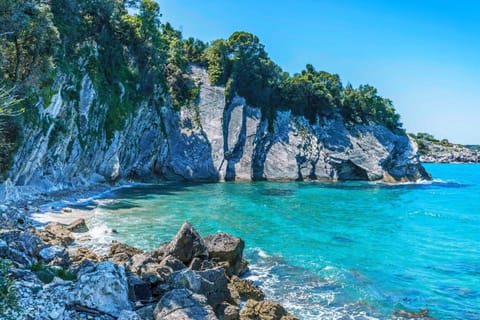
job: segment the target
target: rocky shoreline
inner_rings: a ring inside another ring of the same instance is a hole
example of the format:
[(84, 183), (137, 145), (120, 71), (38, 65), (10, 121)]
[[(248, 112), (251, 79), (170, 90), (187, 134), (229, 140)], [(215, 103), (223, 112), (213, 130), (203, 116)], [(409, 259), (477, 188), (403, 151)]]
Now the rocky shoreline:
[(247, 263), (243, 258), (244, 240), (225, 233), (219, 233), (202, 238), (190, 224), (185, 222), (171, 242), (161, 244), (157, 249), (148, 252), (117, 242), (112, 242), (106, 255), (100, 256), (83, 247), (72, 247), (76, 236), (88, 230), (84, 220), (80, 219), (68, 225), (53, 222), (40, 229), (34, 228), (28, 216), (17, 213), (8, 215), (4, 213), (0, 233), (0, 255), (3, 265), (9, 265), (1, 277), (12, 281), (6, 292), (15, 296), (11, 299), (2, 293), (2, 303), (7, 303), (1, 319), (120, 319), (124, 320), (145, 319), (279, 319), (285, 320), (298, 319), (277, 303), (264, 300), (265, 294), (249, 280), (239, 278), (247, 269)]
[[(243, 258), (244, 240), (226, 233), (219, 233), (203, 237), (186, 221), (172, 240), (151, 251), (145, 252), (137, 248), (115, 241), (110, 244), (105, 254), (96, 253), (82, 246), (81, 238), (89, 229), (82, 217), (68, 224), (52, 222), (41, 228), (35, 228), (29, 212), (20, 207), (15, 209), (11, 207), (2, 213), (0, 227), (0, 319), (33, 319), (148, 320), (171, 319), (244, 320), (291, 320), (298, 319), (277, 302), (265, 300), (265, 293), (250, 280), (241, 278), (248, 269), (248, 263)], [(392, 319), (433, 319), (425, 308), (419, 311), (397, 310), (392, 313)], [(30, 204), (30, 211), (39, 209)]]
[(439, 140), (426, 133), (418, 133), (417, 135), (414, 134), (410, 134), (410, 138), (418, 145), (419, 157), (419, 161), (422, 163), (480, 163), (480, 149), (478, 145), (474, 145), (466, 146), (459, 144), (452, 143), (445, 139), (443, 140)]

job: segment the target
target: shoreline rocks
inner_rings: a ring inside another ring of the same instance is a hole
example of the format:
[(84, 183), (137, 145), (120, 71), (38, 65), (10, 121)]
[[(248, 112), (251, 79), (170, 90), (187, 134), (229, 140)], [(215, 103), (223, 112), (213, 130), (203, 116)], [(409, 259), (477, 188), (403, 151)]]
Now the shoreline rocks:
[(16, 280), (15, 287), (18, 293), (18, 308), (9, 307), (5, 316), (17, 319), (87, 319), (109, 320), (113, 319), (134, 320), (186, 319), (237, 320), (257, 319), (262, 320), (291, 320), (296, 318), (275, 302), (265, 301), (263, 292), (250, 281), (238, 278), (245, 270), (246, 263), (243, 258), (244, 240), (225, 233), (215, 234), (202, 238), (190, 224), (185, 222), (172, 240), (153, 251), (144, 252), (134, 247), (117, 242), (112, 242), (108, 255), (100, 257), (85, 248), (68, 248), (76, 239), (70, 230), (85, 230), (86, 226), (83, 220), (66, 226), (59, 223), (50, 223), (41, 230), (0, 230), (0, 258), (11, 260), (15, 271), (10, 273)]

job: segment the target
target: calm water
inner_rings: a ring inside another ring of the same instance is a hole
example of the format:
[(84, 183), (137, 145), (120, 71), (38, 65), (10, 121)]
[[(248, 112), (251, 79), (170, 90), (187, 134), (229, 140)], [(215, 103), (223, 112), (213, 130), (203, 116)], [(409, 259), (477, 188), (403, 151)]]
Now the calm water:
[[(170, 184), (159, 186), (133, 187), (114, 191), (98, 199), (78, 206), (92, 212), (87, 221), (99, 243), (110, 241), (112, 236), (121, 241), (147, 249), (155, 248), (162, 242), (169, 241), (185, 219), (192, 223), (202, 235), (225, 231), (246, 239), (246, 257), (252, 263), (249, 277), (262, 287), (268, 296), (286, 305), (289, 310), (304, 319), (389, 319), (395, 309), (417, 310), (426, 307), (437, 319), (480, 319), (480, 165), (426, 165), (435, 178), (435, 182), (420, 184), (392, 185), (365, 183), (236, 183), (214, 184)], [(104, 235), (105, 228), (119, 230), (117, 235)]]

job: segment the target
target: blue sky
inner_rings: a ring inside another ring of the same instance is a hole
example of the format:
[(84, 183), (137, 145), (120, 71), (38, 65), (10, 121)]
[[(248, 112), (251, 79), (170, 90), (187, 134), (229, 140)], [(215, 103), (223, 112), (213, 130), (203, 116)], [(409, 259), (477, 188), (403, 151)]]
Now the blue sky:
[(438, 137), (465, 144), (480, 144), (480, 1), (454, 0), (361, 0), (316, 1), (312, 0), (282, 1), (258, 0), (231, 1), (227, 0), (158, 0), (163, 15), (162, 22), (169, 21), (187, 37), (192, 36), (205, 41), (228, 37), (235, 31), (246, 31), (256, 34), (264, 45), (271, 58), (285, 70), (291, 73), (299, 72), (309, 62), (318, 69), (340, 74), (344, 84), (351, 82), (355, 87), (366, 82), (378, 88), (380, 94), (393, 100), (408, 132), (429, 132)]

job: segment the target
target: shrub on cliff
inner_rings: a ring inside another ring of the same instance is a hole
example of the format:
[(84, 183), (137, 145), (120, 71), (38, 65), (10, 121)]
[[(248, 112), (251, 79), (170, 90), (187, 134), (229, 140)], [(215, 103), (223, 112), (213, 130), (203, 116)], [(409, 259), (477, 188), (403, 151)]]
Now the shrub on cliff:
[(13, 117), (23, 111), (17, 107), (20, 100), (15, 98), (11, 90), (0, 87), (0, 173), (6, 170), (11, 159), (10, 158), (15, 149), (18, 138), (18, 130), (17, 125)]
[(14, 287), (15, 281), (11, 276), (9, 269), (11, 265), (10, 261), (6, 260), (7, 259), (0, 258), (0, 316), (4, 314), (8, 307), (15, 306), (16, 302), (16, 292)]

